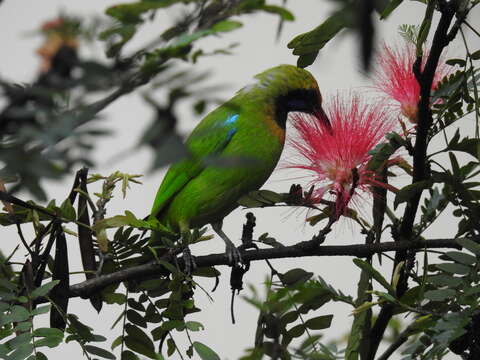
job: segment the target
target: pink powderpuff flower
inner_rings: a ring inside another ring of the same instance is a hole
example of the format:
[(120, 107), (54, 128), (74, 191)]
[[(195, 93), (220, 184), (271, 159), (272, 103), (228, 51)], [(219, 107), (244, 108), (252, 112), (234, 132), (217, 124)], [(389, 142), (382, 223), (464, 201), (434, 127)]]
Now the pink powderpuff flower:
[(330, 120), (330, 124), (313, 116), (297, 113), (292, 116), (294, 132), (289, 141), (289, 145), (293, 148), (295, 161), (289, 161), (286, 167), (307, 170), (312, 173), (313, 179), (309, 185), (316, 185), (312, 198), (314, 203), (319, 202), (327, 193), (335, 197), (335, 214), (337, 219), (347, 211), (349, 202), (356, 197), (360, 197), (362, 193), (372, 193), (371, 186), (389, 186), (376, 180), (374, 172), (367, 169), (368, 162), (371, 158), (369, 151), (383, 141), (386, 134), (394, 128), (396, 121), (390, 114), (388, 107), (382, 102), (370, 105), (363, 102), (357, 94), (342, 97), (338, 95), (325, 106), (326, 115)]
[[(374, 80), (374, 88), (385, 95), (386, 99), (391, 100), (399, 107), (400, 113), (408, 119), (412, 123), (417, 123), (417, 106), (420, 95), (420, 87), (413, 72), (413, 65), (416, 60), (416, 48), (414, 44), (406, 41), (403, 46), (390, 47), (384, 43), (380, 51), (376, 62), (377, 67)], [(434, 76), (431, 90), (435, 91), (439, 83), (450, 71), (444, 61), (441, 58)], [(429, 52), (424, 51), (421, 67), (423, 69)]]

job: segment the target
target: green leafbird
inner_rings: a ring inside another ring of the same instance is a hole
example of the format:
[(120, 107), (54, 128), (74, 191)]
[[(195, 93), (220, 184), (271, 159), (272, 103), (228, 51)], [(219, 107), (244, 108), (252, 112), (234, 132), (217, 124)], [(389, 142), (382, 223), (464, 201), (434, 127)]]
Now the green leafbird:
[[(284, 146), (288, 112), (303, 112), (315, 115), (319, 121), (329, 122), (321, 107), (322, 99), (316, 80), (308, 71), (291, 65), (279, 65), (255, 76), (255, 82), (243, 88), (232, 98), (211, 112), (199, 123), (186, 140), (186, 146), (190, 153), (189, 157), (171, 166), (161, 184), (156, 196), (151, 213), (163, 224), (175, 231), (179, 231), (184, 241), (191, 229), (210, 224), (215, 232), (222, 238), (226, 245), (226, 252), (230, 262), (235, 264), (241, 261), (239, 252), (231, 241), (222, 230), (223, 218), (238, 206), (237, 202), (239, 198), (251, 191), (259, 189), (266, 181), (276, 166)], [(187, 256), (189, 249), (185, 247)]]

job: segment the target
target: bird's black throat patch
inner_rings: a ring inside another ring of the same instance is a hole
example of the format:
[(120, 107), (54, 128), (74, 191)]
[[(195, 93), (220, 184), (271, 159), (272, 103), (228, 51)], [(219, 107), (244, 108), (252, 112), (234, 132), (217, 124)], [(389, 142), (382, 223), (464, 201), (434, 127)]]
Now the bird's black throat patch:
[(281, 129), (286, 129), (286, 122), (288, 113), (298, 111), (298, 112), (313, 113), (320, 107), (320, 97), (317, 91), (313, 89), (294, 89), (283, 95), (278, 96), (275, 100), (275, 120)]

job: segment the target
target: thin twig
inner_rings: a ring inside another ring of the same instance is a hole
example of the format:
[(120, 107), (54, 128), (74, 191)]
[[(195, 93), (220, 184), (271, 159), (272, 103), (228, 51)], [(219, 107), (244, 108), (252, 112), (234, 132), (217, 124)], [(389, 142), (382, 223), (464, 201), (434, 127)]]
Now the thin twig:
[(18, 234), (22, 243), (32, 258), (32, 260), (35, 255), (32, 251), (30, 247), (26, 241), (23, 234), (20, 223), (17, 222), (16, 225)]
[(91, 229), (90, 226), (87, 225), (74, 220), (70, 220), (62, 217), (54, 213), (43, 207), (33, 204), (25, 202), (3, 191), (0, 191), (0, 200), (8, 202), (19, 206), (26, 209), (34, 210), (38, 212), (48, 216), (55, 220), (59, 221), (63, 223), (69, 223), (69, 222)]
[(473, 32), (479, 37), (480, 37), (480, 32), (479, 32), (472, 26), (466, 21), (464, 21), (464, 24)]

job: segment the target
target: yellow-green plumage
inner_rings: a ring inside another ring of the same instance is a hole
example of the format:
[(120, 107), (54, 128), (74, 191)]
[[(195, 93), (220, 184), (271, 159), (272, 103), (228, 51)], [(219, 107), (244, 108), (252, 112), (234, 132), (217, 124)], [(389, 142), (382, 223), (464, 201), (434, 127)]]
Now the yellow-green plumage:
[[(256, 82), (242, 89), (231, 99), (207, 115), (196, 127), (185, 142), (191, 154), (189, 158), (171, 166), (158, 190), (151, 214), (173, 230), (181, 231), (211, 223), (221, 223), (222, 219), (238, 206), (236, 201), (246, 193), (260, 188), (268, 178), (277, 164), (285, 142), (285, 124), (289, 110), (323, 114), (321, 107), (321, 97), (316, 81), (308, 71), (289, 65), (280, 65), (255, 76)], [(233, 161), (238, 161), (237, 165), (231, 166)]]

